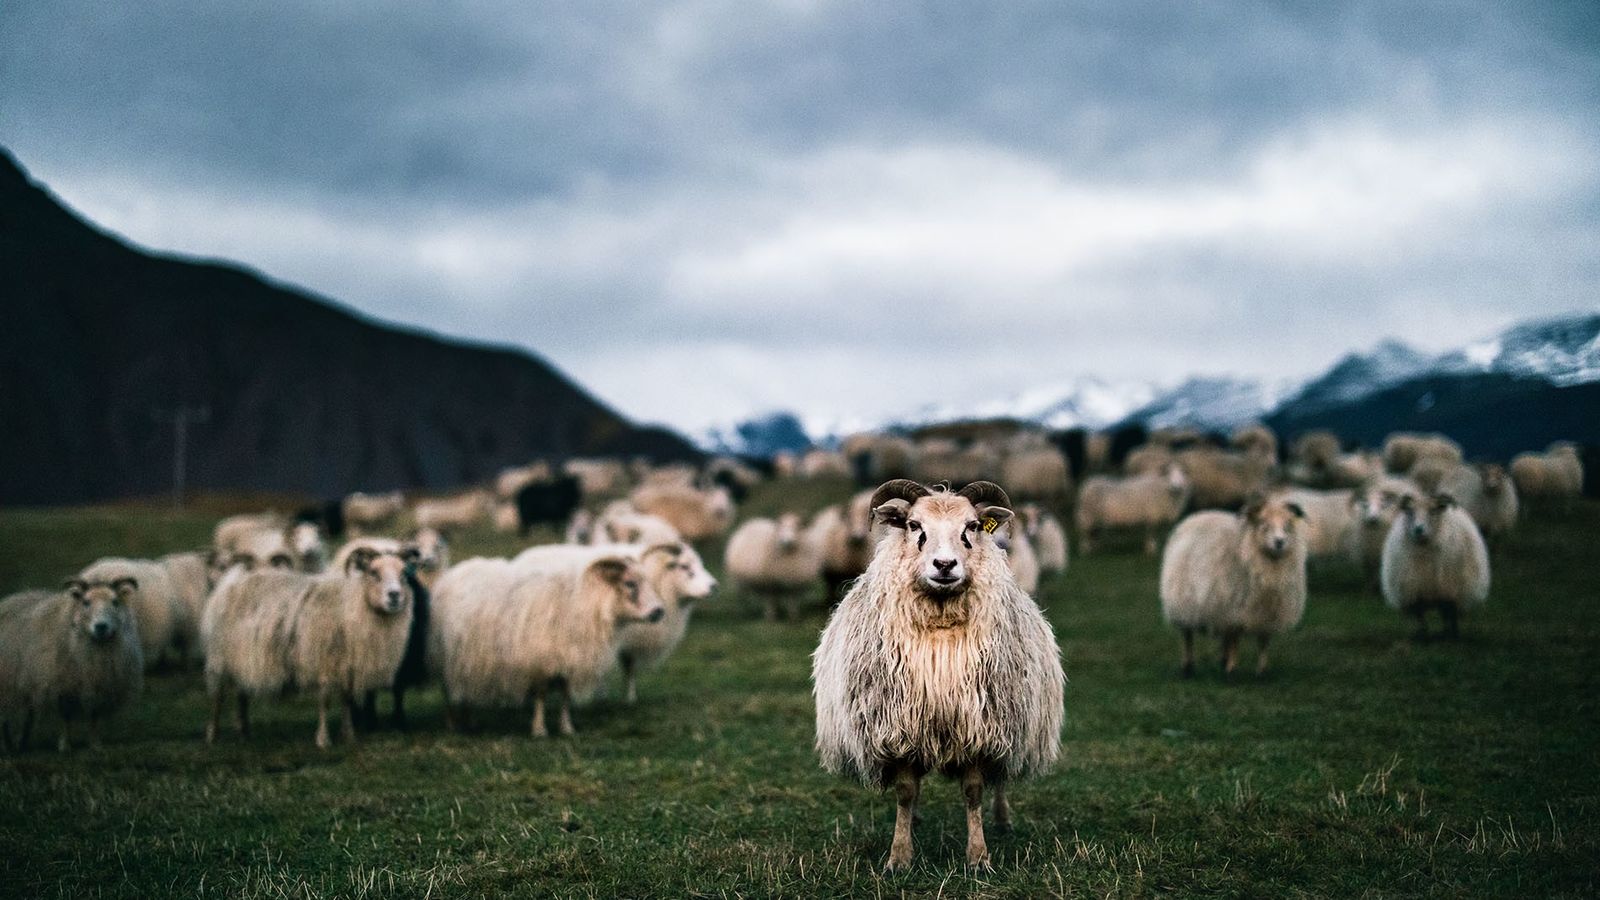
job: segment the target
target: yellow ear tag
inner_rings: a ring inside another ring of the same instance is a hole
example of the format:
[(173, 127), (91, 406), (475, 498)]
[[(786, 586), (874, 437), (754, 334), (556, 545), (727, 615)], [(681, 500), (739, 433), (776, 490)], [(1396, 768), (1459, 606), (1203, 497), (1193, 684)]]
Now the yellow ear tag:
[(991, 517), (987, 517), (982, 520), (982, 527), (985, 533), (991, 534), (995, 531), (999, 524), (997, 519)]

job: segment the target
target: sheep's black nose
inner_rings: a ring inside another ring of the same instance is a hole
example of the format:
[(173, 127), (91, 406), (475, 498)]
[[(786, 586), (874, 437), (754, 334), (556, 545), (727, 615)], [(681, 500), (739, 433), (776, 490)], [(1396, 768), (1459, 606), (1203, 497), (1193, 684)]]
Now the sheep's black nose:
[(92, 627), (92, 633), (95, 638), (100, 639), (104, 639), (108, 637), (112, 634), (112, 628), (108, 623), (102, 622), (95, 622)]
[(933, 565), (941, 572), (949, 572), (954, 569), (958, 561), (952, 558), (934, 558)]
[(658, 607), (649, 613), (647, 620), (652, 623), (660, 622), (664, 617), (665, 613), (664, 609)]

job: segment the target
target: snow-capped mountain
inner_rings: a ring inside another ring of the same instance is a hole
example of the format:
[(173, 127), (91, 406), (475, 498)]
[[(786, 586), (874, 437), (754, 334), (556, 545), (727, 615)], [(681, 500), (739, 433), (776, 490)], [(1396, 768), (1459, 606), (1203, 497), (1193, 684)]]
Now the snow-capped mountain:
[[(1415, 379), (1490, 374), (1542, 380), (1558, 387), (1600, 381), (1600, 314), (1587, 314), (1519, 324), (1491, 337), (1442, 354), (1431, 354), (1390, 338), (1367, 350), (1347, 354), (1321, 375), (1309, 380), (1270, 380), (1225, 376), (1197, 376), (1168, 387), (1140, 381), (1114, 382), (1090, 376), (1034, 388), (988, 402), (962, 407), (934, 403), (888, 420), (806, 419), (803, 432), (819, 444), (859, 431), (905, 428), (964, 419), (1007, 418), (1036, 423), (1050, 429), (1104, 428), (1129, 422), (1154, 427), (1187, 426), (1224, 431), (1250, 421), (1274, 417), (1302, 418), (1347, 406)], [(712, 432), (719, 440), (702, 442), (708, 449), (748, 451), (740, 447), (773, 444), (771, 440), (745, 442), (724, 440), (772, 417)]]

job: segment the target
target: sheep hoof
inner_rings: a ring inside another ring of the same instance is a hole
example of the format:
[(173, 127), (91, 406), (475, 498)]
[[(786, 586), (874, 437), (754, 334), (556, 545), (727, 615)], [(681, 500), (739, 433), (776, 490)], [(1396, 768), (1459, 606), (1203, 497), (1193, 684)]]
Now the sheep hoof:
[(967, 863), (968, 867), (985, 871), (992, 871), (992, 865), (990, 856), (986, 849), (969, 850), (967, 857)]
[(891, 854), (884, 867), (884, 874), (893, 874), (905, 871), (910, 868), (911, 862), (911, 857), (908, 852), (902, 856), (897, 854)]

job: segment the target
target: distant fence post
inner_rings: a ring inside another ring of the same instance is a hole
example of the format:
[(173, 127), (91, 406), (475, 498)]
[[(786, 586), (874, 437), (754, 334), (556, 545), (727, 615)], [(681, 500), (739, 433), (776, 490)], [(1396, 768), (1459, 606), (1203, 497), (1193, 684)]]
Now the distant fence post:
[(181, 511), (186, 488), (187, 444), (188, 428), (190, 424), (203, 424), (209, 421), (210, 415), (209, 407), (180, 405), (168, 412), (157, 411), (152, 414), (159, 421), (171, 421), (174, 431), (173, 479), (173, 508)]

